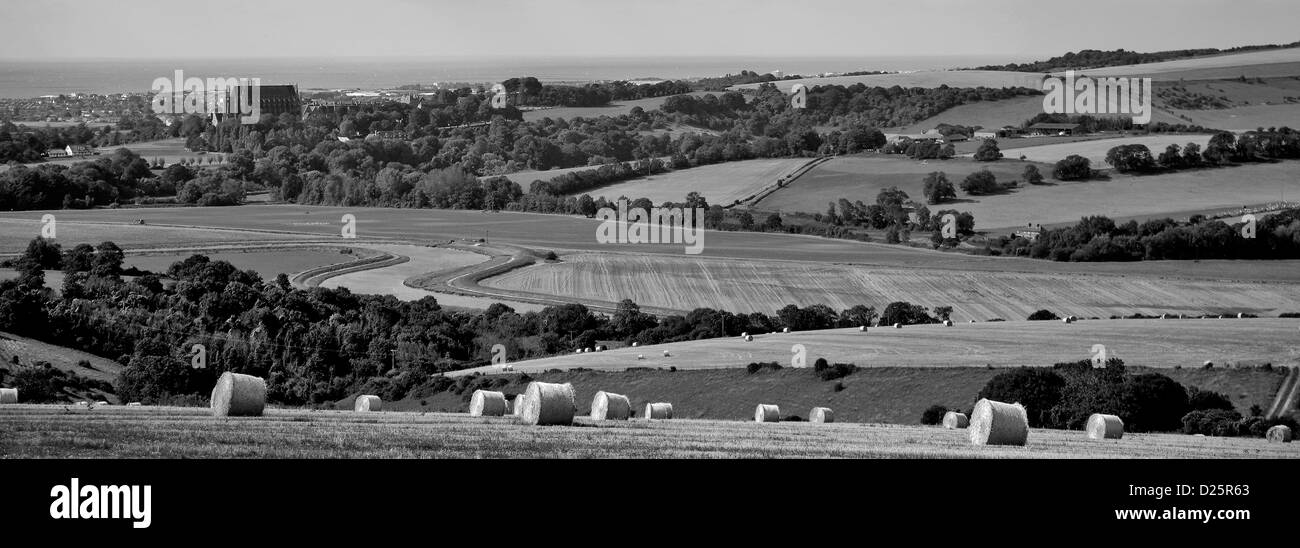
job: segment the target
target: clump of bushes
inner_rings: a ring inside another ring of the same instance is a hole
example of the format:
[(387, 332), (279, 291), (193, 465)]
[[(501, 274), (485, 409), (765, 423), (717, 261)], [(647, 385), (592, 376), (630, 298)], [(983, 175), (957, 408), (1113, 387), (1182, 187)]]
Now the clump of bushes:
[(746, 366), (747, 372), (751, 374), (757, 373), (764, 370), (777, 371), (781, 370), (782, 366), (776, 362), (752, 362)]
[(1240, 413), (1232, 409), (1195, 409), (1182, 417), (1182, 431), (1187, 434), (1200, 434), (1208, 436), (1231, 437), (1264, 437), (1268, 429), (1277, 424), (1289, 426), (1294, 432), (1300, 427), (1295, 420), (1289, 417), (1277, 419), (1266, 419), (1260, 416), (1242, 417)]
[(840, 379), (852, 374), (860, 369), (854, 364), (845, 364), (841, 363), (829, 364), (823, 359), (819, 359), (814, 365), (814, 373), (820, 380), (825, 381)]
[(946, 406), (935, 404), (924, 410), (921, 417), (921, 423), (924, 425), (937, 425), (942, 423), (944, 416), (949, 410)]
[(1055, 314), (1049, 310), (1043, 309), (1044, 310), (1039, 310), (1028, 316), (1027, 321), (1038, 321), (1059, 320), (1060, 318)]

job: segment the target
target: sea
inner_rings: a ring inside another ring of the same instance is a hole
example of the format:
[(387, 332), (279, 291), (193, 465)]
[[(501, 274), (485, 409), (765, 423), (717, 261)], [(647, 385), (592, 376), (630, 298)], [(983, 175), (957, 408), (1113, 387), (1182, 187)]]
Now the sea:
[(405, 85), (466, 82), (471, 83), (498, 82), (512, 77), (533, 76), (546, 83), (575, 83), (596, 81), (678, 79), (727, 75), (749, 70), (762, 74), (777, 71), (786, 74), (810, 75), (859, 71), (926, 71), (1031, 61), (1023, 56), (952, 55), (944, 56), (737, 57), (434, 57), (372, 58), (150, 59), (0, 60), (0, 98), (24, 98), (77, 93), (148, 93), (157, 77), (172, 79), (178, 69), (188, 78), (260, 78), (263, 84), (298, 84), (300, 91), (389, 89)]

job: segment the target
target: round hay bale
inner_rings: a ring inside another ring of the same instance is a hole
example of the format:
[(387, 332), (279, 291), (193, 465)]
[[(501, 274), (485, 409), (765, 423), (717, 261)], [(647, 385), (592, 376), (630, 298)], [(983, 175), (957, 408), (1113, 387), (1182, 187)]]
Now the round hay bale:
[(1208, 367), (1213, 367), (1214, 363), (1211, 361), (1208, 360), (1203, 363), (1203, 367), (1210, 368)]
[(594, 348), (590, 347), (589, 347), (585, 349), (586, 354), (587, 353), (591, 353), (595, 351)]
[(263, 378), (229, 372), (224, 372), (218, 380), (213, 390), (210, 405), (214, 416), (262, 416), (266, 402), (266, 384)]
[(741, 335), (742, 338), (748, 338), (749, 336), (750, 335), (746, 332), (743, 332)]
[(126, 405), (136, 407), (142, 406), (142, 403), (138, 402), (131, 402)]
[(13, 404), (18, 403), (18, 390), (15, 388), (5, 388), (0, 390), (0, 404)]
[(530, 383), (525, 392), (526, 399), (522, 410), (519, 416), (523, 423), (531, 425), (571, 425), (576, 411), (575, 396), (575, 390), (571, 384), (544, 383), (535, 381)]
[(1266, 439), (1271, 443), (1288, 443), (1292, 442), (1293, 434), (1290, 428), (1285, 425), (1275, 425), (1266, 431)]
[(859, 327), (860, 332), (868, 332), (868, 326), (864, 326), (866, 325)]
[(987, 399), (982, 399), (976, 404), (969, 422), (968, 431), (971, 442), (975, 445), (1015, 445), (1022, 446), (1026, 444), (1029, 432), (1026, 411), (1022, 405), (992, 401)]
[(633, 342), (631, 346), (633, 347), (637, 347), (639, 346), (639, 342)]
[(966, 429), (969, 425), (969, 418), (963, 413), (950, 411), (945, 413), (942, 422), (943, 427), (947, 429)]
[(1090, 439), (1121, 439), (1124, 431), (1124, 423), (1119, 416), (1096, 413), (1090, 416), (1086, 424), (1087, 437)]
[(671, 356), (669, 351), (665, 350), (664, 352), (663, 350), (663, 356), (665, 357), (669, 357)]
[(945, 320), (942, 324), (947, 327), (951, 327), (955, 324), (950, 320)]
[(1244, 313), (1238, 313), (1237, 316), (1238, 319), (1244, 319)]
[(591, 418), (594, 420), (626, 420), (630, 417), (631, 411), (631, 407), (630, 400), (624, 395), (610, 393), (603, 391), (598, 391), (594, 397), (591, 408)]
[(751, 342), (753, 341), (753, 337), (748, 335), (747, 334), (744, 338), (745, 341), (747, 342)]
[(834, 423), (834, 413), (832, 409), (824, 407), (815, 407), (810, 411), (809, 418), (809, 422), (816, 423)]
[(647, 403), (645, 410), (644, 417), (647, 419), (673, 419), (673, 409), (671, 403)]
[(789, 327), (785, 327), (782, 331), (784, 333), (790, 333), (791, 331)]
[(481, 390), (476, 390), (471, 397), (469, 414), (472, 416), (486, 416), (497, 417), (502, 416), (506, 413), (508, 408), (504, 394), (500, 392)]
[(764, 422), (780, 422), (780, 414), (779, 407), (775, 405), (760, 404), (756, 407), (755, 414), (755, 422), (763, 423)]
[(903, 327), (904, 326), (900, 323), (895, 323), (894, 326), (895, 329), (902, 329)]
[(373, 395), (359, 395), (354, 402), (354, 411), (359, 412), (377, 412), (382, 410), (382, 401), (380, 397)]
[(526, 394), (519, 394), (510, 402), (511, 414), (517, 417), (522, 416), (522, 412), (526, 405)]
[(646, 357), (642, 354), (639, 354), (637, 357), (638, 360), (644, 360), (645, 358)]

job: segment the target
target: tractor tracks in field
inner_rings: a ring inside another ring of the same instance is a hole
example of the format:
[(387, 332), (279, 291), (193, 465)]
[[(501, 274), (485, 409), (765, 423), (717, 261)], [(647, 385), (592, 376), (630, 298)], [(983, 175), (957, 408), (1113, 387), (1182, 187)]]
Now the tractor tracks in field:
[(1284, 416), (1297, 407), (1297, 398), (1300, 398), (1300, 366), (1293, 366), (1288, 368), (1288, 374), (1282, 383), (1266, 415), (1269, 419)]

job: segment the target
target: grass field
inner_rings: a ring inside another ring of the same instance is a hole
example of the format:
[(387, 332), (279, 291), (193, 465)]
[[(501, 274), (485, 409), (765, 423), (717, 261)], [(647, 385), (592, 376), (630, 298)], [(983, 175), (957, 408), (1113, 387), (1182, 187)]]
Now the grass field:
[[(58, 211), (47, 212), (56, 215), (57, 243), (70, 248), (81, 243), (97, 244), (109, 239), (122, 247), (175, 248), (221, 244), (254, 244), (278, 242), (287, 243), (321, 240), (319, 235), (254, 232), (212, 226), (204, 228), (174, 226), (166, 227), (134, 224), (133, 220), (151, 217), (155, 219), (160, 218), (153, 210), (137, 209), (122, 210)], [(41, 213), (23, 212), (11, 212), (0, 216), (0, 253), (21, 252), (32, 239), (41, 234)], [(167, 218), (178, 223), (186, 223), (207, 217), (214, 222), (230, 215), (216, 215), (214, 211), (200, 213), (200, 209), (189, 209), (197, 215), (185, 215), (186, 208), (175, 208)], [(239, 222), (235, 219), (228, 219), (223, 223), (232, 228)]]
[(302, 249), (284, 248), (272, 250), (262, 250), (254, 248), (244, 251), (218, 251), (190, 250), (179, 252), (155, 253), (127, 256), (123, 266), (127, 268), (133, 267), (158, 273), (166, 272), (173, 263), (184, 260), (195, 254), (205, 255), (214, 261), (220, 260), (229, 262), (240, 270), (255, 270), (265, 279), (270, 280), (282, 273), (289, 275), (308, 269), (340, 262), (370, 254), (360, 249), (355, 254), (342, 252), (346, 249), (342, 247), (331, 249), (320, 247)]
[[(967, 175), (987, 168), (1001, 181), (1019, 180), (1025, 164), (1018, 162), (999, 162), (985, 163), (968, 160), (930, 161), (916, 161), (900, 155), (863, 154), (836, 157), (817, 166), (791, 184), (759, 201), (754, 207), (765, 211), (776, 210), (791, 212), (825, 212), (829, 202), (836, 202), (842, 198), (852, 201), (861, 200), (865, 203), (873, 203), (880, 190), (894, 186), (901, 189), (914, 199), (924, 202), (923, 179), (929, 173), (942, 170), (954, 186), (958, 186)], [(1038, 164), (1040, 171), (1050, 173), (1051, 165)], [(977, 226), (982, 225), (981, 217), (976, 215)], [(960, 210), (966, 204), (957, 202), (956, 207)], [(931, 211), (937, 211), (940, 207), (930, 206)]]
[[(880, 367), (865, 368), (845, 377), (829, 381), (819, 380), (810, 369), (786, 369), (749, 373), (744, 369), (667, 369), (612, 371), (576, 370), (530, 373), (530, 378), (544, 382), (573, 384), (577, 392), (576, 403), (579, 415), (588, 415), (594, 394), (600, 390), (627, 395), (638, 414), (649, 402), (673, 402), (675, 417), (712, 420), (745, 420), (759, 402), (779, 405), (783, 417), (797, 416), (807, 420), (810, 409), (817, 406), (832, 407), (839, 422), (920, 425), (923, 410), (936, 404), (969, 412), (986, 382), (1007, 368), (967, 367)], [(1282, 367), (1269, 371), (1252, 368), (1224, 369), (1156, 369), (1133, 367), (1130, 372), (1136, 374), (1155, 371), (1169, 376), (1183, 385), (1218, 391), (1230, 397), (1235, 407), (1245, 415), (1256, 404), (1267, 410), (1287, 373)], [(468, 412), (469, 391), (459, 395), (451, 391), (386, 403), (385, 410), (408, 411)], [(520, 376), (503, 376), (510, 384), (493, 388), (507, 394), (521, 394), (528, 386)], [(352, 399), (339, 403), (339, 409), (352, 409)]]
[[(1299, 365), (1300, 319), (1261, 318), (1237, 320), (1084, 320), (1070, 325), (1059, 321), (957, 323), (952, 327), (932, 325), (874, 328), (863, 334), (857, 328), (756, 335), (751, 343), (737, 337), (615, 349), (597, 353), (574, 354), (513, 363), (515, 371), (527, 372), (579, 368), (621, 370), (631, 367), (676, 367), (680, 369), (721, 369), (742, 367), (752, 362), (790, 363), (792, 344), (804, 344), (810, 365), (818, 356), (832, 362), (853, 363), (863, 367), (973, 367), (1040, 366), (1093, 358), (1093, 345), (1105, 345), (1108, 357), (1120, 357), (1129, 365), (1167, 368), (1200, 366), (1209, 359), (1221, 367), (1228, 363), (1272, 363), (1276, 365)], [(487, 367), (467, 371), (496, 372), (499, 368)], [(672, 356), (661, 355), (667, 349)]]
[(1217, 110), (1170, 110), (1170, 112), (1190, 118), (1193, 123), (1206, 127), (1234, 131), (1245, 131), (1263, 128), (1288, 126), (1293, 128), (1300, 127), (1300, 104), (1250, 105)]
[(1166, 81), (1182, 79), (1190, 80), (1232, 78), (1244, 74), (1248, 76), (1283, 76), (1300, 75), (1300, 66), (1289, 65), (1300, 65), (1300, 48), (1288, 48), (1173, 60), (1161, 62), (1090, 69), (1080, 72), (1091, 77), (1151, 77), (1156, 80)]
[[(1117, 145), (1136, 144), (1146, 145), (1155, 156), (1164, 151), (1169, 144), (1176, 144), (1182, 146), (1192, 142), (1196, 143), (1203, 149), (1209, 141), (1210, 135), (1204, 134), (1153, 134), (1144, 136), (1127, 136), (1108, 139), (1090, 140), (1066, 143), (1056, 143), (1039, 146), (1026, 146), (1004, 154), (1010, 158), (1018, 158), (1023, 155), (1030, 161), (1054, 164), (1070, 155), (1079, 155), (1089, 159), (1095, 169), (1108, 168), (1105, 158), (1108, 151)], [(1024, 139), (1031, 142), (1033, 139)]]
[(806, 158), (758, 159), (710, 165), (662, 173), (596, 189), (586, 192), (594, 197), (604, 196), (609, 200), (616, 200), (621, 196), (627, 196), (630, 200), (644, 197), (659, 205), (665, 201), (682, 202), (691, 191), (699, 192), (712, 204), (728, 205), (754, 195), (767, 186), (775, 184), (780, 178), (787, 176), (810, 161)]
[[(928, 208), (932, 210), (953, 209), (972, 212), (977, 230), (999, 230), (1032, 224), (1053, 225), (1073, 223), (1088, 215), (1105, 215), (1117, 219), (1165, 217), (1188, 212), (1221, 211), (1300, 198), (1300, 162), (1283, 162), (1145, 176), (1113, 174), (1111, 179), (1080, 182), (1060, 182), (1050, 178), (1051, 164), (1034, 162), (1047, 179), (1048, 185), (1025, 185), (1006, 193), (971, 198), (959, 190), (957, 200)], [(931, 171), (943, 171), (955, 186), (969, 173), (988, 167), (1000, 181), (1020, 180), (1025, 163), (1014, 158), (984, 164), (964, 158), (923, 163), (898, 156), (840, 156), (816, 167), (793, 184), (768, 196), (756, 206), (763, 210), (824, 212), (828, 203), (842, 198), (872, 203), (879, 190), (896, 185), (914, 199), (923, 200), (923, 177)], [(1161, 138), (1138, 138), (1067, 143), (1005, 151), (1006, 156), (1013, 158), (1023, 154), (1034, 160), (1053, 158), (1062, 153), (1103, 154), (1117, 143), (1143, 142), (1155, 145)], [(1173, 142), (1204, 141), (1204, 137), (1178, 136), (1162, 139)]]
[(1091, 441), (1078, 431), (1032, 430), (1027, 447), (972, 447), (964, 431), (925, 427), (843, 423), (829, 424), (792, 423), (762, 424), (747, 422), (683, 420), (593, 423), (583, 418), (571, 427), (528, 427), (511, 418), (472, 418), (467, 415), (270, 410), (263, 418), (213, 419), (206, 409), (109, 407), (90, 410), (66, 410), (60, 406), (14, 406), (0, 407), (0, 456), (11, 458), (1131, 458), (1293, 458), (1300, 456), (1300, 444), (1269, 444), (1261, 439), (1196, 437), (1172, 434), (1128, 434), (1121, 440)]
[[(22, 366), (30, 366), (37, 361), (46, 361), (59, 370), (71, 371), (88, 378), (113, 382), (123, 366), (115, 361), (72, 349), (48, 344), (40, 341), (0, 331), (0, 367), (13, 367), (11, 360), (16, 356)], [(92, 366), (88, 368), (77, 365), (83, 359)]]

